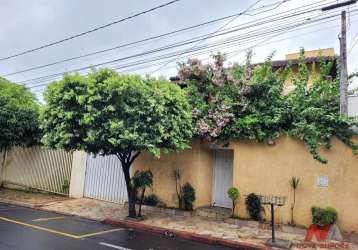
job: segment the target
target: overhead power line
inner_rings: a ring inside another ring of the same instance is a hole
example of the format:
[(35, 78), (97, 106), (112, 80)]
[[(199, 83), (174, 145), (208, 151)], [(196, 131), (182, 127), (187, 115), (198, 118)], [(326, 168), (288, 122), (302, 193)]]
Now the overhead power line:
[[(236, 31), (250, 28), (265, 24), (270, 23), (277, 21), (282, 21), (286, 19), (305, 14), (318, 10), (323, 6), (333, 1), (327, 2), (327, 0), (322, 0), (313, 4), (304, 5), (294, 9), (289, 10), (284, 12), (283, 16), (281, 12), (274, 15), (266, 16), (257, 20), (255, 20), (240, 24), (224, 30), (229, 30), (237, 27)], [(154, 39), (159, 38), (176, 33), (194, 28), (200, 27), (200, 26), (234, 17), (238, 15), (242, 12), (236, 14), (216, 19), (203, 23), (176, 30), (172, 32), (170, 32), (140, 40), (103, 50), (97, 51), (80, 56), (70, 58), (66, 59), (43, 65), (33, 67), (19, 71), (6, 74), (1, 76), (5, 77), (18, 74), (47, 67), (81, 58), (102, 53), (116, 49), (127, 47), (131, 45), (137, 44)], [(215, 31), (214, 32), (197, 37), (198, 38), (206, 37), (207, 36), (216, 37)], [(257, 10), (268, 6), (264, 6), (258, 7), (251, 10)], [(281, 0), (281, 3), (288, 1), (286, 0)], [(106, 62), (102, 64), (106, 64)]]
[[(218, 28), (217, 30), (205, 37), (200, 40), (195, 44), (194, 44), (192, 48), (189, 49), (189, 50), (199, 45), (206, 40), (209, 39), (215, 34), (220, 31), (235, 20), (242, 15), (243, 15), (249, 11), (256, 5), (263, 0), (257, 0), (246, 9), (242, 12), (235, 16), (230, 20), (223, 25)], [(154, 73), (160, 70), (169, 64), (173, 62), (172, 61), (176, 61), (178, 59), (176, 58), (172, 58), (174, 59), (170, 62), (170, 61), (167, 63), (159, 67), (150, 73), (149, 74), (150, 76)]]
[[(62, 72), (45, 76), (31, 79), (19, 82), (17, 83), (24, 83), (29, 82), (27, 83), (32, 84), (35, 82), (41, 81), (45, 81), (53, 79), (54, 77), (61, 76), (65, 73), (82, 71), (88, 69), (92, 67), (101, 66), (103, 63), (100, 65), (96, 65), (70, 70), (72, 71)], [(237, 45), (239, 44), (235, 41), (239, 41), (240, 43), (245, 42), (249, 42), (246, 40), (241, 41), (240, 38), (234, 38), (229, 38), (232, 40), (222, 40), (223, 42), (218, 43), (208, 46), (212, 47), (219, 45), (231, 44), (231, 46)], [(165, 48), (161, 47), (163, 48), (158, 48), (154, 50), (146, 51), (141, 53), (140, 56), (151, 54), (155, 52), (159, 52), (169, 48)], [(138, 57), (140, 55), (136, 54), (135, 55), (129, 56), (125, 58), (122, 58), (106, 62), (106, 64), (109, 64), (114, 62), (126, 60), (132, 58)], [(168, 58), (176, 55), (179, 52), (171, 52), (168, 57), (165, 54), (165, 58)], [(272, 28), (271, 30), (267, 30), (260, 34), (266, 34), (268, 35), (272, 34)], [(292, 29), (293, 26), (281, 26), (284, 27), (279, 29), (276, 31), (281, 31), (283, 28)], [(259, 31), (258, 33), (257, 31), (257, 36), (254, 32), (253, 35), (254, 39), (258, 39), (260, 35)], [(204, 45), (201, 47), (197, 49), (199, 50), (207, 48), (209, 47), (207, 46)], [(181, 55), (185, 53), (186, 52), (193, 52), (191, 51), (185, 51), (185, 50), (180, 52)], [(332, 18), (332, 16), (329, 16), (324, 18), (318, 19), (321, 20), (329, 18)], [(318, 21), (319, 20), (310, 20), (310, 21), (306, 23), (310, 23)], [(172, 48), (180, 46), (180, 44), (175, 44)], [(293, 24), (294, 26), (297, 25), (297, 19)], [(158, 56), (160, 57), (155, 59), (156, 60), (160, 60), (162, 56)], [(249, 36), (245, 35), (244, 38), (249, 38)], [(135, 64), (139, 64), (139, 61), (136, 61)], [(219, 49), (218, 47), (215, 49)]]
[(143, 39), (128, 43), (123, 44), (109, 48), (92, 52), (78, 56), (65, 59), (53, 62), (46, 64), (33, 67), (18, 71), (4, 74), (1, 76), (5, 77), (22, 73), (51, 66), (66, 62), (72, 61), (78, 59), (87, 57), (115, 50), (133, 45), (139, 44), (145, 42), (169, 36), (178, 33), (190, 30), (204, 26), (221, 21), (231, 18), (232, 18), (239, 14), (237, 12), (236, 14), (230, 15), (205, 22), (187, 27), (179, 29), (169, 32), (154, 36)]
[[(208, 25), (229, 19), (234, 18), (243, 13), (244, 12), (241, 12), (215, 19), (205, 22), (190, 26), (179, 29), (169, 32), (150, 37), (132, 42), (127, 43), (101, 50), (95, 51), (85, 54), (49, 63), (32, 67), (17, 71), (8, 73), (2, 74), (2, 77), (6, 77), (35, 70), (52, 66), (63, 63), (95, 55), (123, 48), (130, 46), (165, 37), (179, 33)], [(269, 5), (264, 5), (251, 10), (256, 10), (265, 8)], [(282, 0), (274, 4), (277, 4), (285, 2), (290, 0)]]
[[(273, 41), (268, 41), (275, 37), (280, 36), (280, 33), (279, 35), (275, 34), (275, 35), (268, 38), (266, 38), (262, 40), (257, 44), (241, 49), (237, 50), (237, 49), (228, 52), (224, 51), (224, 52), (227, 56), (228, 59), (250, 49), (259, 47), (284, 41), (294, 38), (304, 36), (334, 28), (341, 27), (336, 25), (334, 26), (330, 26), (325, 28), (319, 29), (314, 30), (310, 32), (306, 32), (296, 35), (281, 39), (277, 39)], [(127, 67), (130, 69), (124, 70), (119, 71), (121, 72), (135, 72), (143, 69), (150, 68), (155, 66), (159, 66), (163, 64), (163, 62), (157, 62), (154, 64), (149, 64), (140, 66), (134, 65), (130, 68), (130, 66)], [(190, 54), (190, 56), (196, 56), (205, 55), (209, 52), (205, 51), (203, 52), (196, 53), (194, 54)], [(166, 69), (176, 68), (177, 67), (175, 64), (174, 66), (170, 66), (165, 68)], [(208, 60), (212, 57), (208, 57), (201, 59), (204, 60)], [(287, 33), (291, 31), (292, 30), (287, 30), (283, 32), (281, 33)], [(179, 59), (187, 57), (186, 55), (179, 58)], [(228, 46), (228, 48), (232, 48), (232, 46)], [(355, 22), (358, 20), (355, 20), (351, 22)]]
[[(330, 26), (325, 28), (313, 30), (313, 31), (302, 33), (282, 39), (277, 39), (273, 41), (267, 42), (269, 40), (274, 37), (279, 36), (277, 35), (272, 36), (267, 39), (266, 38), (262, 40), (258, 43), (248, 47), (242, 49), (225, 52), (229, 59), (230, 58), (239, 54), (249, 49), (260, 47), (266, 45), (277, 43), (290, 39), (294, 38), (308, 35), (313, 33), (317, 34), (317, 32), (323, 31), (334, 28), (340, 27), (340, 25)], [(168, 61), (162, 62), (150, 62), (146, 62), (147, 65), (137, 66), (143, 63), (134, 62), (132, 65), (127, 65), (115, 67), (112, 69), (117, 70), (125, 68), (131, 68), (126, 70), (120, 70), (120, 72), (135, 72), (144, 69), (162, 65)], [(45, 83), (27, 87), (30, 89), (41, 88), (45, 87), (49, 83)], [(202, 51), (189, 55), (192, 56), (199, 56), (205, 54), (212, 53), (209, 51)], [(167, 69), (174, 68), (177, 66), (171, 66), (164, 68)], [(187, 55), (183, 55), (179, 59), (187, 57)], [(207, 57), (201, 60), (206, 60), (210, 59), (210, 57)], [(291, 32), (291, 29), (281, 33)], [(358, 20), (353, 20), (352, 23), (358, 22)], [(228, 48), (232, 48), (232, 46), (227, 46)]]
[[(42, 65), (40, 65), (17, 71), (9, 73), (3, 74), (2, 77), (6, 77), (27, 72), (56, 65), (59, 64), (95, 55), (123, 48), (134, 45), (140, 44), (144, 42), (151, 41), (156, 39), (165, 37), (189, 30), (201, 27), (210, 24), (229, 19), (234, 18), (243, 13), (244, 12), (240, 12), (235, 14), (219, 18), (195, 25), (179, 29), (173, 31), (150, 37), (132, 42), (123, 44), (113, 47), (102, 50), (96, 51), (82, 55), (61, 60)], [(278, 20), (283, 20), (287, 18), (307, 13), (318, 10), (322, 6), (326, 5), (327, 0), (322, 0), (312, 4), (304, 5), (297, 8), (286, 11), (284, 14), (280, 13), (274, 15), (266, 16), (260, 19), (257, 24), (257, 20), (251, 21), (238, 25), (231, 27), (239, 27), (246, 28), (262, 24), (268, 20), (271, 22)], [(267, 5), (262, 6), (251, 9), (251, 11), (258, 10), (267, 7)], [(274, 3), (277, 7), (279, 3), (287, 2), (289, 0), (283, 0)], [(212, 36), (215, 32), (210, 33), (204, 36)], [(313, 6), (315, 9), (312, 10)], [(311, 8), (309, 9), (305, 7)], [(260, 14), (264, 12), (262, 11)], [(292, 13), (290, 12), (295, 11)]]
[[(200, 50), (220, 45), (225, 45), (227, 44), (231, 46), (238, 45), (238, 43), (245, 43), (249, 42), (246, 38), (252, 38), (254, 41), (263, 35), (267, 36), (273, 34), (273, 31), (282, 31), (283, 29), (292, 30), (295, 25), (302, 25), (295, 20), (292, 25), (288, 25), (280, 27), (274, 26), (275, 29), (267, 30), (264, 32), (258, 32), (260, 31), (254, 32), (253, 30), (251, 37), (248, 35), (243, 36), (246, 40), (242, 40), (239, 35), (238, 39), (234, 37), (229, 38), (232, 40), (221, 40), (224, 42), (216, 42), (212, 45), (208, 46), (204, 45), (196, 50)], [(30, 85), (37, 81), (45, 81), (49, 80), (54, 77), (62, 76), (62, 74), (66, 72), (59, 73), (23, 81), (21, 83), (29, 82)], [(172, 57), (178, 54), (178, 52), (172, 52), (167, 55), (157, 57), (153, 60), (159, 60)], [(155, 50), (144, 52), (139, 56), (141, 56), (152, 53), (161, 51), (168, 48), (161, 47)], [(121, 66), (121, 68), (130, 66), (134, 65), (133, 66), (144, 63), (149, 63), (145, 59), (141, 61), (136, 61), (129, 65)], [(316, 20), (309, 20), (307, 23), (317, 22), (318, 20), (322, 20), (333, 17), (329, 16)], [(125, 58), (118, 59), (114, 61), (119, 61), (136, 57), (140, 55), (133, 55)], [(70, 72), (82, 71), (91, 67), (83, 67), (83, 68), (73, 70)], [(195, 51), (184, 51), (186, 50), (180, 52), (180, 56), (185, 53)], [(173, 48), (181, 45), (179, 44), (175, 44), (176, 45), (171, 47)], [(112, 63), (112, 61), (106, 63)], [(93, 65), (96, 66), (98, 65)]]
[(350, 42), (350, 47), (348, 51), (348, 55), (350, 55), (350, 54), (357, 43), (358, 41), (358, 32), (357, 32), (352, 39), (351, 44)]
[(104, 25), (98, 26), (89, 30), (80, 33), (75, 35), (73, 35), (57, 41), (42, 45), (38, 47), (20, 52), (9, 56), (7, 56), (0, 58), (0, 61), (4, 61), (13, 58), (23, 55), (31, 53), (39, 50), (59, 44), (79, 37), (84, 36), (102, 29), (104, 29), (116, 24), (129, 20), (156, 10), (170, 5), (180, 1), (182, 0), (173, 0), (171, 1), (154, 7), (135, 14), (115, 21), (109, 23)]
[[(135, 57), (142, 56), (150, 54), (159, 52), (165, 49), (175, 48), (170, 46), (169, 47), (159, 48), (150, 51), (146, 51), (139, 54), (132, 55), (125, 58), (121, 58), (93, 65), (71, 70), (70, 71), (62, 72), (45, 76), (35, 78), (19, 82), (17, 83), (33, 84), (39, 81), (47, 81), (53, 79), (58, 76), (62, 76), (62, 74), (71, 72), (82, 71), (88, 69), (92, 67), (102, 66), (103, 65), (130, 59)], [(265, 31), (266, 32), (270, 31), (268, 29), (272, 27), (277, 27), (278, 24), (273, 23), (273, 19), (269, 19), (262, 23), (259, 24), (267, 24), (268, 26)], [(232, 40), (230, 41), (225, 41), (225, 43), (217, 44), (214, 45), (217, 46), (223, 44), (229, 44), (232, 46), (238, 45), (232, 42), (235, 42), (239, 40)], [(305, 12), (294, 13), (289, 13), (288, 17), (299, 16), (300, 13), (310, 13), (307, 9)], [(284, 18), (287, 18), (287, 16), (280, 15), (275, 21), (279, 22), (280, 25)], [(251, 22), (254, 27), (258, 25), (258, 21), (264, 20), (262, 18)], [(209, 47), (202, 47), (197, 50), (205, 49)], [(175, 44), (175, 47), (183, 46), (179, 44)], [(173, 57), (173, 53), (171, 53), (170, 57)], [(255, 38), (259, 39), (259, 35)], [(310, 20), (313, 17), (309, 17)], [(289, 21), (293, 21), (290, 18)], [(182, 50), (180, 54), (183, 54)], [(192, 50), (187, 52), (193, 52)], [(310, 21), (314, 21), (313, 19)], [(213, 46), (209, 46), (213, 48)], [(174, 54), (178, 52), (174, 52)], [(247, 35), (244, 36), (247, 37)], [(195, 41), (190, 42), (196, 42)], [(240, 27), (243, 28), (245, 27)], [(220, 34), (215, 34), (218, 35)]]

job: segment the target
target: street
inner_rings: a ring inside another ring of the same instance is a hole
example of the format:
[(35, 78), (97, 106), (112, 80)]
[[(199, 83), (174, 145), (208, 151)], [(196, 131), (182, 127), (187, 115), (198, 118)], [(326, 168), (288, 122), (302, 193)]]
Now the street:
[(175, 250), (179, 249), (192, 250), (198, 249), (205, 250), (224, 250), (229, 248), (215, 246), (211, 246), (200, 243), (148, 233), (138, 232), (108, 225), (74, 216), (66, 216), (54, 213), (0, 203), (0, 250), (67, 250), (104, 249), (139, 250)]

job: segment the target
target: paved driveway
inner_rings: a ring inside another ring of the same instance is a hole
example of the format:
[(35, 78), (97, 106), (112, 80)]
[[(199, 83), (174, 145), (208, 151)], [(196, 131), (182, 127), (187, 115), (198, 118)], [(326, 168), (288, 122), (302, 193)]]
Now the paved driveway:
[(51, 212), (42, 211), (0, 203), (0, 250), (80, 250), (105, 249), (109, 250), (113, 249), (130, 250), (180, 250), (178, 249), (189, 250), (199, 249), (202, 250), (224, 250), (229, 248), (212, 246), (194, 242), (147, 233), (138, 232), (103, 224), (73, 216), (65, 216)]

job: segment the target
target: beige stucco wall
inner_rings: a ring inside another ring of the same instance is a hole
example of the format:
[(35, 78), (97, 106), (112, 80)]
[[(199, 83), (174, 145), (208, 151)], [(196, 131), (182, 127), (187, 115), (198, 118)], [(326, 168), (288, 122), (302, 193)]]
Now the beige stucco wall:
[[(320, 76), (320, 67), (319, 63), (315, 63), (311, 64), (307, 64), (308, 74), (308, 85), (310, 86), (314, 81), (316, 79)], [(285, 80), (284, 88), (284, 92), (287, 93), (293, 90), (295, 86), (294, 86), (293, 82), (292, 77), (290, 77)], [(299, 73), (298, 70), (298, 65), (294, 65), (290, 68), (292, 69), (292, 73), (293, 75), (297, 75)]]
[[(293, 196), (289, 183), (290, 177), (295, 176), (300, 178), (300, 183), (297, 191), (295, 211), (295, 223), (307, 226), (311, 223), (311, 214), (310, 209), (313, 205), (325, 207), (330, 206), (336, 208), (338, 212), (338, 223), (344, 231), (358, 231), (358, 155), (354, 155), (351, 149), (342, 144), (339, 140), (334, 137), (331, 150), (321, 150), (322, 155), (328, 159), (328, 164), (322, 164), (313, 159), (302, 142), (283, 136), (273, 146), (247, 142), (235, 142), (230, 145), (234, 150), (234, 158), (233, 183), (240, 191), (244, 195), (254, 192), (259, 194), (268, 195), (286, 196), (288, 199), (285, 206), (277, 209), (277, 222), (288, 223), (290, 219), (290, 207)], [(329, 180), (329, 187), (317, 187), (316, 182), (317, 176), (328, 176)], [(244, 199), (242, 196), (236, 214), (242, 217), (248, 217), (244, 205)], [(269, 219), (269, 210), (267, 207), (266, 214)]]
[(134, 171), (139, 170), (145, 170), (150, 169), (152, 172), (154, 177), (152, 189), (147, 193), (154, 192), (168, 207), (177, 207), (178, 205), (175, 186), (175, 181), (173, 177), (173, 171), (176, 169), (180, 169), (182, 176), (182, 184), (189, 182), (195, 188), (197, 196), (195, 207), (205, 206), (211, 204), (212, 186), (213, 155), (207, 143), (198, 139), (191, 142), (191, 148), (178, 153), (162, 154), (158, 160), (149, 153), (143, 153), (134, 163)]
[[(295, 211), (295, 222), (300, 225), (308, 226), (311, 221), (311, 214), (310, 209), (313, 205), (325, 207), (330, 206), (337, 209), (339, 217), (338, 223), (344, 231), (358, 231), (358, 187), (358, 155), (354, 155), (351, 150), (334, 137), (331, 150), (321, 150), (321, 154), (328, 159), (328, 164), (322, 164), (314, 160), (303, 143), (283, 135), (274, 145), (268, 145), (242, 141), (230, 143), (230, 148), (234, 149), (233, 170), (233, 185), (240, 190), (241, 197), (236, 214), (241, 217), (247, 217), (244, 201), (244, 196), (252, 192), (264, 195), (286, 196), (288, 199), (285, 206), (276, 209), (276, 218), (278, 223), (288, 223), (290, 219), (290, 208), (293, 196), (289, 183), (290, 177), (295, 176), (300, 178), (300, 184), (297, 191)], [(196, 140), (191, 144), (192, 148), (179, 153), (163, 154), (159, 160), (149, 154), (145, 153), (135, 161), (134, 169), (151, 169), (154, 175), (154, 185), (151, 191), (157, 195), (170, 207), (177, 207), (177, 200), (175, 190), (175, 183), (171, 173), (177, 168), (181, 169), (184, 183), (188, 181), (195, 187), (197, 194), (197, 200), (194, 207), (210, 205), (212, 201), (212, 185), (214, 157), (213, 150), (209, 148), (208, 144), (199, 140)], [(316, 182), (317, 176), (329, 176), (329, 187), (317, 187)], [(267, 218), (269, 218), (269, 210), (267, 209)]]

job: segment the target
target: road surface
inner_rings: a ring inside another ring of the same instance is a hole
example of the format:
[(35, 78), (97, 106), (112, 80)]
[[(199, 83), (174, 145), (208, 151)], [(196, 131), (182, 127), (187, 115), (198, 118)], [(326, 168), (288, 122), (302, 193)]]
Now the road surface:
[(84, 219), (74, 216), (64, 216), (56, 213), (43, 211), (0, 203), (0, 250), (95, 250), (99, 249), (104, 250), (113, 250), (117, 249), (124, 250), (212, 250), (229, 250), (229, 248), (208, 245), (200, 243), (148, 233), (138, 232), (100, 223), (93, 221)]

